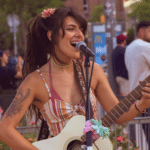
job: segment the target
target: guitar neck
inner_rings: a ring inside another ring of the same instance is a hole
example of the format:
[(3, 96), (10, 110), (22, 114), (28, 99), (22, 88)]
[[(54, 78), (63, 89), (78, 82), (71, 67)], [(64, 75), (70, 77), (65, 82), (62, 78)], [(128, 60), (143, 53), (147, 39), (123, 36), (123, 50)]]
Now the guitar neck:
[(142, 95), (141, 94), (142, 88), (147, 84), (145, 83), (149, 83), (150, 81), (150, 76), (149, 76), (143, 81), (133, 90), (122, 100), (112, 109), (101, 119), (102, 121), (103, 126), (108, 127), (110, 127), (119, 117), (123, 115), (123, 113), (128, 111), (129, 109), (133, 104), (134, 103), (141, 98)]

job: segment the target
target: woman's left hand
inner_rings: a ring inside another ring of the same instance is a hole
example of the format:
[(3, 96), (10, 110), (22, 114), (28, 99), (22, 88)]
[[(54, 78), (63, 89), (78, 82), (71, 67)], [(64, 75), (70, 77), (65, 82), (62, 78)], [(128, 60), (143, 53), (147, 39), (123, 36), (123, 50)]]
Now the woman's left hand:
[(145, 87), (143, 87), (142, 93), (141, 91), (142, 96), (140, 102), (141, 100), (141, 107), (144, 109), (146, 109), (150, 107), (150, 83), (147, 83)]

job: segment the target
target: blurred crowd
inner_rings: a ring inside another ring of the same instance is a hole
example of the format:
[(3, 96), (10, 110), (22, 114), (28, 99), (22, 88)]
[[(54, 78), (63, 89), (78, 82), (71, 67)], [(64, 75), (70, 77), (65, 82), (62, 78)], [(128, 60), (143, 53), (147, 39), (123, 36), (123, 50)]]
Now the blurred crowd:
[(0, 86), (1, 92), (2, 94), (3, 90), (7, 90), (12, 89), (16, 90), (20, 84), (22, 80), (23, 77), (22, 73), (23, 59), (23, 55), (21, 53), (14, 57), (11, 53), (11, 51), (7, 49), (8, 50), (0, 50)]

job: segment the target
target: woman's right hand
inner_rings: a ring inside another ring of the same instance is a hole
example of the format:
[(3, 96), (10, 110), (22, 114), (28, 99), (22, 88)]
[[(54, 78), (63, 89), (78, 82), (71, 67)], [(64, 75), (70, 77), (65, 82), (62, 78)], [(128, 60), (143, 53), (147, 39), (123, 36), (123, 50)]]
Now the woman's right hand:
[(29, 75), (21, 85), (17, 91), (17, 93), (13, 101), (8, 109), (4, 115), (0, 123), (0, 140), (7, 144), (10, 147), (14, 150), (39, 150), (35, 147), (28, 141), (15, 129), (20, 121), (24, 115), (29, 106), (32, 102), (35, 97), (36, 93), (36, 89), (38, 85), (36, 76), (34, 74)]

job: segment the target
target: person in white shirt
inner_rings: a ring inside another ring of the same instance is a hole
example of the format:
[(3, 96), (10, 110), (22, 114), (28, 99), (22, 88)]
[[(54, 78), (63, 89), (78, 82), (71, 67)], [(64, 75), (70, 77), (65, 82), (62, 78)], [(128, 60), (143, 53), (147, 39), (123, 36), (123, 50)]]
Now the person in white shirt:
[[(125, 64), (128, 71), (129, 79), (129, 83), (130, 89), (128, 90), (132, 91), (139, 83), (139, 81), (141, 81), (145, 79), (146, 77), (150, 75), (150, 21), (141, 21), (137, 26), (137, 38), (131, 43), (129, 45), (126, 49), (125, 56)], [(145, 116), (145, 114), (142, 114), (142, 116)], [(147, 110), (147, 112), (149, 111), (150, 113), (150, 110)], [(150, 141), (147, 141), (148, 144)], [(137, 130), (139, 129), (137, 128), (136, 128)], [(150, 146), (150, 144), (149, 144), (149, 148)], [(149, 131), (144, 131), (147, 132)], [(148, 114), (150, 114), (149, 112)], [(137, 138), (137, 135), (136, 136)], [(137, 141), (138, 143), (138, 140)]]

